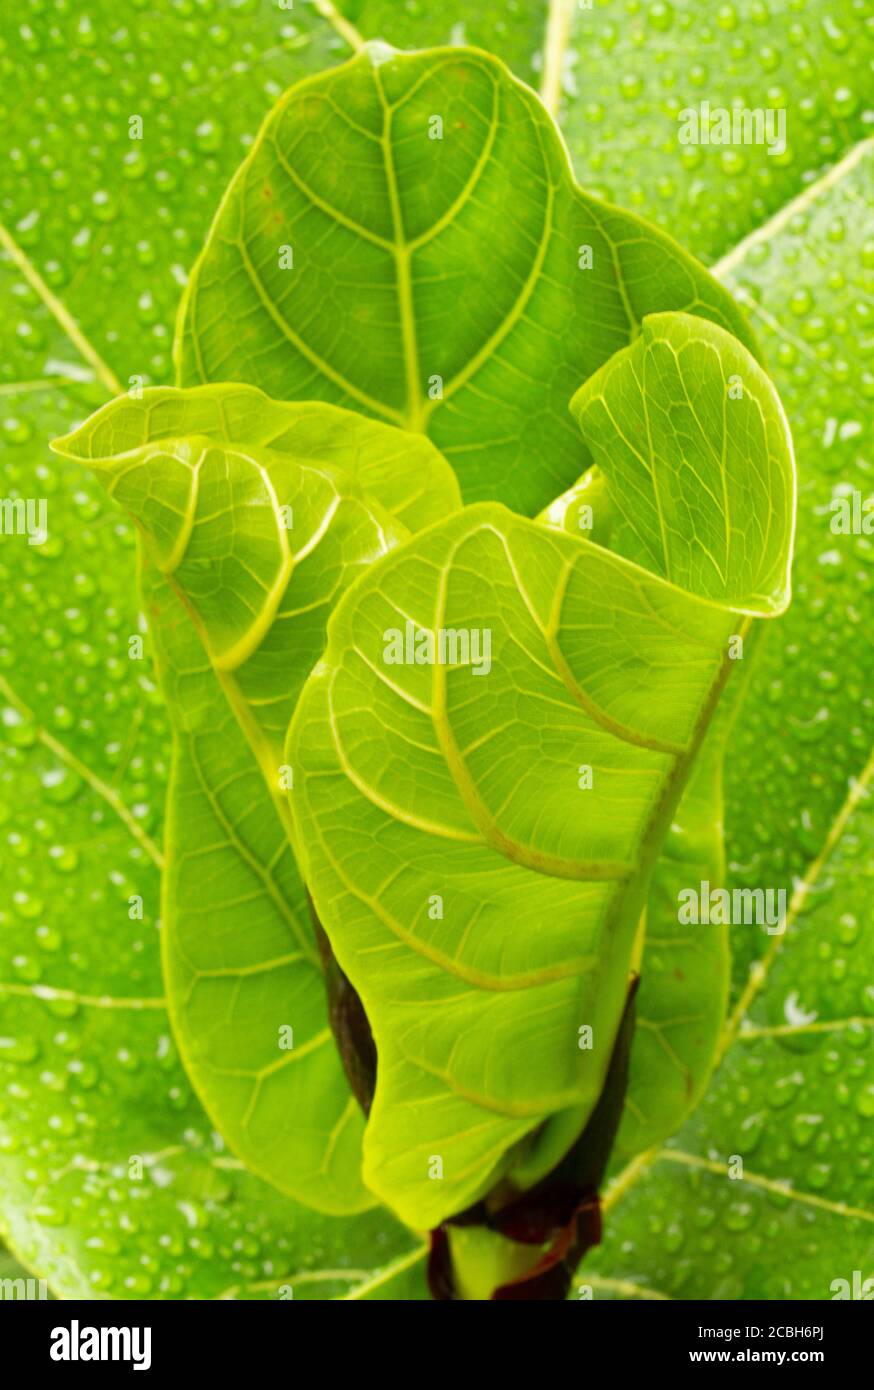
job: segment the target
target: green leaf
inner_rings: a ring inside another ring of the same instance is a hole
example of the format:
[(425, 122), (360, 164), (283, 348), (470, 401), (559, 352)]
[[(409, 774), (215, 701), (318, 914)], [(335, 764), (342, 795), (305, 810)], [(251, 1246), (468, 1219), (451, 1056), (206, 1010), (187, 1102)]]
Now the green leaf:
[[(377, 1088), (365, 1138), (365, 1179), (410, 1225), (433, 1225), (482, 1194), (512, 1145), (558, 1110), (594, 1104), (622, 1005), (647, 871), (667, 825), (656, 808), (673, 810), (734, 622), (591, 546), (549, 534), (492, 506), (471, 509), (373, 567), (334, 615), (325, 660), (308, 684), (292, 728), (289, 758), (301, 772), (293, 799), (311, 892), (341, 965), (362, 996), (379, 1052)], [(427, 631), (466, 629), (473, 615), (495, 644), (487, 695), (473, 699), (471, 668), (382, 667), (387, 638), (410, 622)], [(685, 669), (684, 708), (671, 697), (671, 671)], [(581, 794), (592, 798), (591, 818), (576, 826), (571, 815)], [(575, 767), (593, 765), (595, 791), (579, 792)], [(597, 1045), (589, 1053), (578, 1048), (578, 1028), (591, 1025)], [(428, 1181), (434, 1155), (443, 1160), (442, 1182)], [(623, 679), (629, 648), (636, 652), (635, 677)], [(665, 633), (648, 631), (654, 604)], [(548, 709), (551, 737), (545, 741), (541, 720)], [(672, 661), (664, 668), (666, 633), (671, 639)], [(383, 849), (378, 861), (366, 848), (377, 841)], [(618, 611), (627, 616), (611, 638)]]
[[(740, 346), (725, 344), (725, 335), (703, 321), (677, 315), (645, 319), (640, 337), (577, 393), (572, 404), (597, 467), (550, 510), (552, 522), (572, 531), (585, 516), (580, 508), (589, 505), (610, 548), (693, 590), (742, 609), (742, 594), (753, 593), (764, 611), (784, 608), (789, 585), (795, 510), (793, 470), (786, 463), (788, 428), (780, 401), (767, 376)], [(713, 926), (704, 934), (678, 922), (679, 891), (692, 884), (723, 885), (725, 876), (722, 842), (722, 759), (728, 719), (708, 736), (656, 867), (647, 906), (647, 924), (626, 1110), (616, 1147), (616, 1155), (628, 1157), (667, 1138), (697, 1104), (713, 1068), (726, 1008), (730, 962), (727, 925)], [(770, 529), (775, 497), (777, 515), (790, 515), (790, 527)], [(712, 390), (715, 373), (723, 389)]]
[[(576, 1109), (584, 1118), (597, 1098), (625, 999), (631, 957), (649, 874), (731, 664), (727, 647), (739, 620), (727, 606), (685, 590), (597, 546), (522, 520), (498, 506), (480, 505), (437, 525), (370, 568), (334, 611), (326, 655), (307, 683), (290, 730), (289, 757), (300, 775), (291, 798), (308, 884), (338, 960), (362, 997), (378, 1049), (376, 1092), (365, 1135), (365, 1181), (412, 1226), (432, 1226), (478, 1197), (513, 1160), (512, 1148), (557, 1112)], [(778, 551), (792, 524), (792, 451), (785, 437), (770, 508)], [(725, 583), (742, 609), (773, 613), (772, 603), (742, 589), (743, 554), (730, 551)], [(683, 490), (682, 459), (658, 458), (660, 495)], [(720, 359), (707, 355), (701, 364), (717, 401), (725, 390)], [(720, 453), (701, 460), (704, 484), (723, 475)], [(663, 396), (662, 405), (683, 415), (686, 400)], [(774, 408), (768, 385), (761, 377), (759, 405)], [(591, 789), (580, 791), (582, 764), (594, 770)], [(581, 1026), (593, 1028), (594, 1048), (580, 1046)], [(618, 495), (626, 458), (612, 458)], [(656, 324), (670, 342), (675, 323)], [(440, 1158), (441, 1181), (428, 1170)]]
[[(874, 935), (870, 906), (874, 713), (865, 695), (874, 665), (874, 649), (864, 616), (871, 604), (871, 537), (834, 532), (835, 500), (871, 492), (865, 430), (871, 387), (865, 364), (866, 308), (874, 292), (869, 237), (874, 201), (874, 143), (868, 141), (726, 262), (724, 270), (761, 325), (769, 361), (793, 426), (799, 469), (799, 518), (793, 606), (764, 642), (726, 759), (727, 838), (732, 886), (785, 888), (790, 895), (788, 930), (780, 936), (735, 926), (731, 946), (739, 964), (736, 998), (721, 1042), (722, 1064), (698, 1112), (669, 1147), (653, 1150), (618, 1176), (609, 1198), (604, 1243), (579, 1277), (622, 1297), (636, 1288), (668, 1297), (730, 1299), (831, 1299), (834, 1281), (868, 1277), (874, 1257), (874, 1185), (869, 1149)], [(823, 246), (841, 246), (841, 274), (823, 279)], [(728, 1177), (731, 1155), (743, 1159), (743, 1176)]]
[(318, 397), (429, 435), (456, 469), (466, 501), (497, 498), (525, 513), (536, 512), (580, 476), (586, 456), (566, 408), (572, 391), (637, 334), (644, 314), (688, 308), (750, 340), (743, 318), (731, 300), (679, 246), (629, 214), (594, 201), (576, 188), (558, 132), (535, 96), (486, 53), (449, 49), (404, 55), (376, 46), (339, 69), (298, 84), (279, 101), (230, 187), (185, 293), (176, 347), (179, 384), (234, 380), (249, 382), (282, 399)]
[[(325, 990), (303, 889), (293, 856), (282, 768), (284, 736), (302, 683), (323, 649), (326, 617), (337, 595), (361, 567), (410, 532), (397, 516), (416, 526), (450, 512), (460, 503), (453, 472), (428, 441), (326, 405), (275, 404), (254, 388), (230, 386), (181, 391), (157, 388), (107, 405), (75, 433), (54, 443), (57, 452), (88, 462), (140, 524), (158, 572), (145, 572), (146, 608), (174, 732), (164, 883), (165, 969), (172, 1016), (189, 1073), (213, 1122), (250, 1169), (299, 1199), (328, 1212), (357, 1211), (373, 1202), (360, 1181), (361, 1115), (346, 1083), (327, 1018)], [(368, 486), (392, 508), (394, 516), (365, 490)]]
[[(794, 472), (786, 418), (773, 384), (745, 350), (712, 325), (683, 315), (660, 315), (645, 319), (640, 336), (579, 391), (572, 403), (596, 466), (549, 511), (545, 520), (572, 533), (585, 521), (603, 544), (682, 586), (743, 612), (752, 594), (754, 609), (779, 613), (787, 604), (795, 517)], [(626, 1112), (616, 1150), (627, 1157), (673, 1133), (700, 1097), (714, 1063), (727, 1000), (728, 934), (724, 926), (697, 933), (678, 922), (678, 891), (691, 884), (723, 884), (721, 763), (728, 718), (709, 734), (655, 870), (647, 908), (647, 924)]]
[[(318, 1220), (212, 1151), (204, 1116), (175, 1060), (164, 1014), (83, 1004), (65, 1021), (70, 999), (35, 994), (26, 974), (41, 966), (41, 986), (160, 995), (156, 933), (119, 919), (116, 890), (139, 846), (113, 808), (130, 809), (159, 843), (166, 726), (142, 664), (125, 660), (123, 637), (138, 630), (130, 534), (84, 473), (49, 462), (42, 447), (135, 373), (159, 380), (169, 375), (170, 327), (183, 277), (246, 142), (280, 90), (351, 50), (310, 5), (225, 5), (203, 17), (159, 0), (130, 27), (119, 26), (117, 6), (94, 0), (85, 21), (75, 7), (29, 27), (12, 11), (0, 21), (0, 71), (7, 80), (0, 195), (10, 236), (0, 227), (0, 299), (9, 333), (0, 361), (7, 491), (50, 498), (49, 548), (1, 542), (0, 661), (18, 703), (3, 702), (10, 780), (2, 783), (2, 964), (0, 999), (0, 1034), (37, 1041), (39, 1062), (1, 1052), (5, 1110), (0, 1122), (0, 1217), (30, 1261), (68, 1293), (276, 1296), (274, 1277), (316, 1262), (296, 1298), (367, 1287), (363, 1273), (404, 1247), (404, 1236), (383, 1219)], [(863, 431), (868, 394), (860, 217), (870, 217), (870, 192), (857, 177), (784, 222), (771, 257), (769, 234), (731, 261), (764, 309), (757, 317), (795, 427), (809, 508), (803, 509), (796, 602), (780, 640), (766, 643), (748, 725), (739, 723), (729, 763), (729, 850), (739, 882), (788, 881), (815, 859), (872, 744), (865, 546), (823, 537), (832, 483), (868, 489)], [(728, 249), (862, 132), (871, 89), (862, 74), (870, 44), (859, 7), (811, 0), (796, 13), (738, 0), (724, 17), (685, 2), (627, 12), (620, 0), (577, 13), (573, 52), (565, 49), (561, 24), (552, 23), (543, 86), (553, 110), (563, 80), (566, 130), (584, 183), (654, 217), (706, 259)], [(631, 1278), (677, 1274), (672, 1289), (821, 1293), (821, 1266), (871, 1268), (870, 1250), (843, 1209), (869, 1204), (863, 1155), (841, 1127), (847, 1109), (829, 1108), (838, 1172), (821, 1205), (778, 1199), (754, 1182), (743, 1194), (702, 1169), (696, 1210), (688, 1197), (697, 1172), (661, 1161), (648, 1171), (665, 1185), (624, 1186), (641, 1216), (606, 1237), (616, 1279), (590, 1276), (599, 1291), (636, 1289)], [(768, 105), (775, 80), (786, 94), (792, 162), (783, 167), (761, 148), (689, 150), (676, 143), (675, 106), (700, 98)], [(350, 8), (365, 34), (412, 43), (442, 41), (456, 4)], [(111, 804), (85, 783), (70, 814), (46, 798), (70, 786), (42, 739), (23, 753), (14, 741), (37, 730), (59, 743), (117, 796)], [(538, 10), (506, 4), (490, 33), (469, 13), (467, 36), (502, 52), (522, 75), (523, 27)], [(824, 1052), (791, 1116), (832, 1085), (843, 1099), (857, 1053), (845, 1048), (837, 1069)], [(53, 891), (62, 856), (32, 850), (35, 827), (81, 855), (68, 894)], [(130, 1153), (157, 1154), (174, 1150), (139, 1186), (119, 1179)], [(818, 983), (845, 958), (823, 921)], [(71, 1214), (60, 1223), (33, 1197), (37, 1172)], [(742, 984), (761, 943), (733, 933)], [(143, 113), (145, 140), (128, 143), (128, 113)], [(26, 918), (27, 901), (48, 884), (42, 916)], [(30, 100), (15, 100), (15, 80), (26, 65)], [(70, 960), (43, 945), (68, 932)], [(35, 722), (21, 714), (23, 669)], [(801, 1196), (815, 1193), (802, 1168), (794, 1178)], [(48, 1070), (65, 1081), (66, 1091), (46, 1091)], [(731, 1094), (718, 1093), (741, 1124), (745, 1117)]]
[[(132, 531), (87, 471), (47, 455), (43, 432), (67, 429), (89, 407), (85, 391), (55, 388), (6, 396), (18, 437), (5, 446), (6, 488), (14, 495), (49, 499), (49, 540), (39, 547), (13, 535), (0, 542), (0, 1072), (0, 1229), (19, 1258), (59, 1296), (70, 1298), (278, 1297), (281, 1284), (293, 1284), (296, 1297), (346, 1292), (369, 1281), (369, 1271), (410, 1248), (410, 1237), (380, 1212), (340, 1221), (307, 1211), (248, 1172), (215, 1135), (179, 1061), (167, 1016), (159, 957), (161, 811), (167, 780), (167, 721), (146, 660), (128, 659), (129, 638), (143, 631), (130, 576), (134, 551)], [(73, 355), (36, 300), (18, 291), (47, 353)], [(130, 915), (132, 894), (142, 899), (143, 919)], [(314, 1280), (315, 1272), (339, 1271), (332, 1282)], [(17, 279), (2, 268), (0, 290)]]

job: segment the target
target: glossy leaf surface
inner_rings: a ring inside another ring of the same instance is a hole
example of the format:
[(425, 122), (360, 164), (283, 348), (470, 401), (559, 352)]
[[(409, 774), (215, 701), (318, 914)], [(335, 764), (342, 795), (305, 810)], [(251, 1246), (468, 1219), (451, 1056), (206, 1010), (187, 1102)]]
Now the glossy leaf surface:
[(154, 390), (113, 402), (55, 448), (89, 462), (144, 530), (149, 561), (144, 572), (146, 607), (175, 734), (166, 841), (164, 957), (171, 1010), (190, 1073), (213, 1120), (252, 1169), (284, 1190), (326, 1211), (358, 1210), (371, 1202), (359, 1178), (362, 1119), (346, 1083), (327, 1020), (324, 986), (302, 884), (293, 855), (283, 787), (282, 744), (298, 691), (323, 646), (325, 619), (337, 594), (372, 558), (409, 531), (363, 489), (369, 484), (411, 526), (452, 509), (459, 499), (453, 473), (427, 441), (327, 406), (279, 405), (246, 386), (192, 391)]
[(537, 512), (583, 472), (584, 454), (566, 406), (574, 389), (636, 334), (645, 313), (686, 309), (714, 320), (749, 341), (748, 329), (730, 297), (677, 245), (633, 216), (590, 199), (575, 185), (558, 132), (533, 93), (486, 53), (447, 49), (404, 55), (376, 46), (342, 67), (292, 88), (271, 114), (228, 192), (188, 286), (181, 315), (177, 373), (181, 385), (230, 380), (248, 381), (280, 399), (321, 398), (429, 435), (455, 467), (466, 501), (496, 498), (525, 513)]

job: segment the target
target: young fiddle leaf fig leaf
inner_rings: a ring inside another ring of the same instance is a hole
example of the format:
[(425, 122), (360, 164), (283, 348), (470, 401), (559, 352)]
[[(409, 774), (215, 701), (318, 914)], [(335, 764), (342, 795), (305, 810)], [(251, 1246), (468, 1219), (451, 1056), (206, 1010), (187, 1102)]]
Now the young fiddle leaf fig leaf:
[[(728, 666), (727, 650), (736, 615), (698, 600), (598, 548), (521, 521), (498, 506), (480, 505), (440, 525), (371, 568), (333, 614), (326, 658), (310, 679), (292, 725), (288, 755), (298, 774), (292, 798), (308, 883), (340, 964), (362, 996), (378, 1049), (376, 1092), (365, 1137), (365, 1180), (409, 1224), (431, 1227), (479, 1197), (511, 1159), (511, 1147), (559, 1110), (594, 1105), (626, 995), (630, 962), (649, 872)], [(439, 665), (440, 638), (470, 648), (465, 664)], [(576, 774), (581, 763), (593, 769), (591, 788), (581, 791)], [(580, 1045), (582, 1028), (590, 1029), (591, 1048)]]
[[(291, 798), (308, 884), (340, 964), (359, 992), (373, 1028), (378, 1057), (376, 1091), (365, 1134), (365, 1181), (409, 1224), (431, 1227), (482, 1195), (527, 1149), (519, 1142), (558, 1112), (576, 1110), (585, 1119), (598, 1097), (627, 992), (629, 969), (650, 873), (731, 667), (732, 646), (750, 624), (728, 605), (595, 545), (523, 520), (496, 505), (479, 505), (454, 516), (374, 564), (342, 600), (331, 618), (326, 656), (309, 678), (290, 729), (289, 758), (299, 774)], [(774, 550), (783, 555), (792, 530), (793, 465), (790, 441), (784, 432), (771, 489), (755, 496), (770, 515)], [(743, 553), (729, 549), (725, 588), (743, 613), (772, 616), (781, 601), (744, 588)], [(701, 360), (717, 401), (725, 385), (718, 355)], [(720, 454), (701, 459), (703, 482), (711, 489), (723, 474)], [(680, 454), (656, 459), (660, 483), (684, 467)], [(686, 400), (664, 394), (662, 407), (682, 413)], [(584, 788), (577, 771), (584, 764), (592, 773)]]
[[(635, 1000), (635, 1024), (624, 1113), (613, 1151), (627, 1159), (673, 1133), (700, 1098), (715, 1061), (717, 1045), (726, 1011), (730, 973), (728, 926), (714, 924), (707, 932), (694, 932), (678, 922), (678, 891), (689, 884), (705, 880), (719, 885), (724, 879), (722, 765), (728, 725), (724, 707), (736, 709), (742, 678), (736, 675), (720, 704), (667, 833), (651, 879), (644, 912), (640, 981)], [(544, 524), (574, 536), (584, 536), (610, 549), (610, 536), (621, 520), (601, 470), (596, 466), (537, 518)], [(532, 1147), (538, 1175), (556, 1141), (561, 1144), (565, 1125), (576, 1122), (570, 1114), (551, 1121)]]
[(795, 517), (794, 473), (788, 422), (773, 383), (744, 347), (715, 325), (685, 314), (659, 314), (645, 320), (638, 338), (577, 392), (570, 404), (612, 502), (610, 548), (681, 586), (740, 611), (779, 613), (786, 606)]
[[(251, 387), (211, 387), (190, 392), (159, 389), (108, 404), (55, 449), (91, 464), (144, 530), (143, 594), (174, 734), (164, 882), (164, 964), (170, 1012), (188, 1071), (211, 1118), (252, 1171), (311, 1206), (333, 1213), (361, 1210), (374, 1202), (360, 1178), (362, 1117), (347, 1084), (328, 1024), (324, 986), (304, 892), (292, 849), (283, 785), (282, 740), (297, 690), (323, 645), (325, 617), (336, 594), (375, 553), (458, 504), (453, 472), (429, 442), (332, 407), (278, 404)], [(384, 507), (363, 490), (369, 486), (384, 500)]]
[(320, 398), (430, 436), (454, 466), (466, 501), (495, 499), (533, 515), (580, 475), (585, 453), (566, 407), (573, 390), (637, 335), (645, 314), (685, 309), (721, 324), (751, 344), (744, 318), (726, 292), (672, 240), (634, 216), (588, 197), (575, 183), (561, 135), (534, 93), (485, 52), (452, 48), (402, 54), (374, 44), (340, 67), (299, 83), (277, 103), (228, 190), (183, 297), (176, 346), (177, 379), (184, 387), (211, 381), (244, 380), (281, 399)]

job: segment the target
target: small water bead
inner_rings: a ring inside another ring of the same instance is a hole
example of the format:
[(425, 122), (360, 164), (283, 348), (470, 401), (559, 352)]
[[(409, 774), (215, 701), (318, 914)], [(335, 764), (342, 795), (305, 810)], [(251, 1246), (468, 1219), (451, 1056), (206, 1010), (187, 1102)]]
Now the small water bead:
[(149, 74), (148, 81), (150, 92), (150, 96), (160, 102), (167, 100), (172, 94), (172, 89), (165, 76), (161, 73), (153, 72)]
[(115, 1056), (117, 1061), (123, 1070), (129, 1072), (133, 1072), (138, 1071), (141, 1065), (139, 1057), (128, 1048), (122, 1047), (117, 1050)]
[(158, 316), (158, 310), (156, 307), (154, 298), (150, 290), (145, 290), (140, 296), (137, 303), (138, 311), (140, 320), (144, 323), (154, 323)]
[(41, 773), (40, 780), (45, 793), (48, 799), (55, 804), (65, 804), (73, 800), (81, 788), (83, 780), (70, 767), (58, 765), (47, 769)]
[(824, 1191), (832, 1181), (832, 1166), (824, 1162), (818, 1162), (810, 1165), (806, 1170), (806, 1180), (815, 1191)]
[(859, 106), (859, 98), (857, 93), (851, 88), (847, 86), (840, 86), (831, 93), (830, 100), (830, 108), (835, 116), (845, 119), (855, 114)]
[(666, 1253), (671, 1254), (675, 1254), (679, 1252), (683, 1245), (685, 1238), (685, 1234), (683, 1228), (676, 1221), (667, 1227), (662, 1236), (662, 1246)]
[(208, 32), (209, 37), (214, 44), (221, 49), (226, 48), (233, 38), (230, 30), (225, 24), (216, 24), (209, 27)]
[[(19, 917), (26, 921), (35, 920), (43, 915), (45, 908), (44, 899), (34, 896), (24, 889), (16, 889), (12, 895), (12, 902)], [(29, 876), (27, 868), (23, 873), (21, 876)]]
[(22, 247), (29, 250), (35, 247), (41, 239), (42, 227), (39, 210), (32, 210), (15, 224), (16, 239)]
[(47, 1123), (48, 1127), (55, 1135), (70, 1138), (76, 1133), (77, 1125), (75, 1116), (70, 1112), (57, 1112), (48, 1117)]
[(795, 289), (789, 297), (788, 306), (791, 313), (797, 317), (801, 317), (809, 313), (813, 303), (811, 293), (807, 287), (802, 286)]
[(656, 0), (656, 2), (650, 5), (647, 12), (647, 19), (652, 28), (659, 32), (666, 32), (672, 27), (675, 17), (673, 7), (665, 0)]
[(846, 233), (846, 224), (843, 218), (839, 217), (831, 220), (827, 228), (827, 236), (829, 240), (834, 243), (839, 243), (844, 240)]
[(128, 1275), (123, 1281), (125, 1290), (132, 1296), (143, 1298), (148, 1297), (153, 1291), (153, 1281), (146, 1273)]
[(38, 731), (34, 723), (16, 708), (11, 706), (5, 706), (0, 713), (0, 718), (6, 738), (10, 743), (19, 748), (29, 748), (35, 743), (38, 737)]
[(620, 79), (619, 85), (622, 96), (627, 100), (633, 100), (640, 96), (644, 88), (644, 81), (642, 76), (638, 73), (629, 73), (623, 75)]
[(874, 1082), (859, 1090), (856, 1096), (855, 1105), (855, 1109), (860, 1116), (865, 1119), (869, 1119), (874, 1118)]
[(726, 1228), (733, 1232), (745, 1232), (751, 1227), (755, 1213), (752, 1204), (747, 1202), (732, 1202), (727, 1207), (723, 1216), (723, 1222)]
[(829, 45), (836, 53), (845, 53), (850, 45), (850, 39), (846, 31), (842, 29), (832, 16), (826, 15), (821, 20), (821, 29)]
[(808, 1148), (817, 1136), (817, 1132), (823, 1121), (823, 1116), (814, 1114), (798, 1114), (793, 1116), (790, 1126), (791, 1137), (795, 1145), (802, 1150)]
[(95, 218), (102, 223), (108, 223), (114, 221), (118, 214), (119, 208), (118, 201), (114, 194), (107, 190), (102, 189), (95, 191), (92, 197), (92, 207)]
[(870, 1030), (861, 1022), (853, 1022), (843, 1032), (843, 1037), (848, 1047), (852, 1049), (857, 1055), (853, 1056), (851, 1066), (857, 1066), (864, 1070), (867, 1061), (863, 1055), (867, 1050), (871, 1041)]
[(748, 161), (746, 156), (740, 148), (725, 148), (720, 151), (720, 163), (725, 173), (732, 177), (737, 177), (747, 169)]
[(55, 954), (62, 949), (64, 943), (62, 934), (55, 928), (42, 924), (36, 930), (34, 934), (37, 946), (43, 950)]
[(57, 1202), (51, 1203), (43, 1201), (29, 1208), (28, 1214), (41, 1225), (60, 1226), (67, 1224), (69, 1220), (69, 1214), (67, 1208)]
[(39, 1058), (41, 1051), (40, 1042), (30, 1034), (20, 1034), (16, 1036), (6, 1036), (0, 1033), (0, 1062), (12, 1062), (26, 1064), (34, 1062)]
[(41, 328), (30, 322), (23, 320), (16, 324), (15, 332), (17, 337), (26, 349), (35, 352), (45, 347), (45, 336)]
[(59, 873), (66, 875), (75, 872), (79, 864), (79, 855), (77, 849), (56, 845), (51, 847), (49, 854), (52, 867)]
[[(703, 163), (703, 154), (701, 147), (689, 145), (682, 148), (680, 155), (680, 163), (683, 170), (686, 174), (694, 172)], [(692, 200), (693, 204), (696, 200), (693, 194)]]
[(139, 147), (136, 146), (125, 152), (122, 160), (122, 172), (125, 178), (132, 181), (140, 180), (146, 173), (148, 169), (148, 162), (143, 152)]
[(766, 1117), (764, 1113), (760, 1112), (748, 1116), (743, 1120), (738, 1131), (737, 1144), (738, 1152), (745, 1156), (751, 1154), (758, 1146), (764, 1134), (766, 1125)]

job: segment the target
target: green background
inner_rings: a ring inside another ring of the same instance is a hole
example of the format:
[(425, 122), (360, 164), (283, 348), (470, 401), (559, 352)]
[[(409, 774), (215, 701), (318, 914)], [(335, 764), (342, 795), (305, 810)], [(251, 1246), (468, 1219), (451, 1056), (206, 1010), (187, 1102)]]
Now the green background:
[[(872, 1213), (872, 809), (872, 539), (830, 534), (828, 505), (836, 489), (872, 490), (871, 402), (874, 397), (874, 147), (860, 143), (871, 123), (873, 33), (863, 0), (648, 4), (420, 3), (272, 4), (266, 0), (36, 4), (7, 8), (0, 22), (0, 419), (5, 495), (48, 498), (51, 539), (39, 548), (3, 536), (0, 566), (0, 1228), (17, 1254), (61, 1296), (275, 1297), (290, 1283), (297, 1297), (421, 1295), (421, 1261), (408, 1235), (378, 1212), (342, 1224), (303, 1210), (245, 1173), (212, 1133), (178, 1063), (162, 1005), (157, 933), (161, 813), (167, 770), (167, 723), (147, 661), (128, 660), (128, 637), (139, 631), (132, 532), (87, 474), (51, 458), (46, 444), (136, 377), (168, 383), (175, 306), (222, 192), (273, 100), (297, 78), (348, 58), (361, 35), (408, 47), (459, 40), (488, 47), (544, 92), (559, 117), (581, 184), (659, 222), (743, 296), (793, 425), (801, 484), (794, 607), (768, 635), (727, 760), (727, 856), (734, 883), (785, 885), (796, 893), (785, 939), (735, 932), (735, 1009), (722, 1067), (702, 1107), (670, 1145), (619, 1174), (609, 1196), (605, 1242), (583, 1273), (596, 1297), (829, 1298), (831, 1280), (874, 1273)], [(779, 159), (758, 148), (681, 147), (676, 139), (678, 109), (702, 101), (786, 107), (789, 150)], [(728, 1156), (743, 1156), (744, 1181), (725, 1178)], [(130, 116), (142, 116), (144, 140), (129, 140)], [(143, 897), (143, 920), (129, 919), (129, 896)]]

